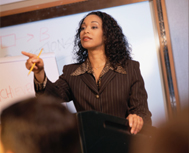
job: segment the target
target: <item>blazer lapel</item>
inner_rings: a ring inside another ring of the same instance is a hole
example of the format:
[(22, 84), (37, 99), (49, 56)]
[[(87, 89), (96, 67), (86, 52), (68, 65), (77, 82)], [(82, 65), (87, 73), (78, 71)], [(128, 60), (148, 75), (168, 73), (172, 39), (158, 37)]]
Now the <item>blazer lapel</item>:
[(105, 73), (103, 77), (102, 77), (100, 90), (99, 93), (101, 93), (109, 82), (114, 78), (116, 74), (113, 70), (109, 70), (106, 74)]
[(98, 89), (96, 83), (94, 79), (90, 74), (84, 73), (85, 74), (81, 75), (81, 77), (83, 81), (90, 89), (96, 93), (98, 93)]

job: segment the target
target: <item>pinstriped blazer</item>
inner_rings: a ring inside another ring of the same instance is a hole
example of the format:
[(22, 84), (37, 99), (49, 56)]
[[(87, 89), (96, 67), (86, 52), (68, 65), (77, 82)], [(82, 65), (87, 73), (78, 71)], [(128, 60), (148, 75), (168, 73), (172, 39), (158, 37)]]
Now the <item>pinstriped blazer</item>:
[(57, 97), (61, 98), (63, 102), (68, 102), (73, 100), (75, 106), (77, 111), (80, 112), (80, 111), (93, 110), (123, 118), (125, 118), (130, 114), (136, 114), (142, 117), (145, 123), (151, 124), (151, 114), (148, 108), (147, 99), (147, 94), (144, 86), (144, 82), (140, 72), (139, 66), (138, 62), (132, 60), (128, 60), (126, 64), (125, 71), (126, 69), (126, 74), (122, 74), (112, 70), (110, 70), (102, 76), (101, 81), (101, 86), (99, 91), (95, 80), (93, 76), (87, 72), (78, 76), (70, 76), (81, 64), (73, 64), (64, 66), (63, 73), (55, 83), (53, 83), (48, 80), (45, 89), (42, 91), (36, 91), (37, 95), (43, 93)]

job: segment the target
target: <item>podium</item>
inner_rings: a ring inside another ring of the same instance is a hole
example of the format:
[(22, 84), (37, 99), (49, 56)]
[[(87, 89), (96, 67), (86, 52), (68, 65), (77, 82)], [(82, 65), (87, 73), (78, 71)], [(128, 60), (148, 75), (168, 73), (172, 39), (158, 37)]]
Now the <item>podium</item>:
[(135, 138), (140, 137), (144, 137), (145, 140), (149, 137), (140, 134), (134, 135), (130, 134), (130, 129), (129, 125), (128, 120), (121, 118), (101, 113), (94, 111), (85, 111), (87, 112), (83, 112), (77, 113), (78, 124), (79, 128), (80, 135), (80, 139), (82, 151), (84, 153), (128, 153), (130, 148), (131, 138), (133, 142)]

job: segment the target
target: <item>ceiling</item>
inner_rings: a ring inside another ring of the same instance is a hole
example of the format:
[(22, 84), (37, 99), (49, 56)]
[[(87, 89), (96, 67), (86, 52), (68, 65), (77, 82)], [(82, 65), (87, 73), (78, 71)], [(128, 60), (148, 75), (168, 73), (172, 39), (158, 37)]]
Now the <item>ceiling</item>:
[(26, 12), (33, 11), (35, 10), (47, 8), (56, 6), (63, 5), (71, 4), (83, 1), (87, 1), (85, 0), (1, 0), (0, 5), (0, 17), (9, 15), (21, 13)]

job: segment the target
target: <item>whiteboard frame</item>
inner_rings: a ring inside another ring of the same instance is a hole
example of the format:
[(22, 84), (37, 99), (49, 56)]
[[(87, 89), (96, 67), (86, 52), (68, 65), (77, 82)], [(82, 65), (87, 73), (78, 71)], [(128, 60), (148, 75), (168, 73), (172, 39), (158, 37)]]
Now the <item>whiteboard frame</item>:
[[(170, 36), (167, 16), (166, 11), (165, 0), (115, 0), (99, 0), (98, 2), (95, 0), (90, 0), (80, 3), (75, 3), (71, 5), (60, 5), (55, 7), (51, 7), (44, 9), (27, 12), (23, 13), (10, 15), (2, 17), (1, 18), (1, 24), (0, 26), (3, 27), (14, 25), (24, 23), (41, 20), (62, 16), (84, 12), (100, 9), (106, 8), (123, 5), (127, 4), (136, 3), (147, 1), (152, 1), (154, 6), (153, 8), (154, 14), (151, 15), (154, 16), (154, 17), (156, 21), (156, 25), (159, 36), (159, 51), (161, 55), (160, 57), (162, 73), (163, 73), (163, 78), (162, 78), (165, 90), (166, 96), (166, 104), (168, 108), (169, 117), (172, 117), (175, 112), (179, 112), (180, 108), (180, 103), (176, 77), (174, 64), (171, 41)], [(168, 48), (169, 67), (166, 65), (167, 61), (165, 61), (164, 51), (164, 47), (165, 47), (162, 41), (163, 39), (167, 41), (166, 47)], [(163, 29), (166, 35), (165, 34), (162, 38), (162, 30), (160, 25), (159, 24), (159, 14), (162, 14), (162, 18), (165, 28)], [(170, 99), (172, 93), (171, 92), (170, 85), (171, 85), (173, 88), (175, 96), (175, 103), (173, 104)], [(172, 81), (170, 84), (169, 78), (170, 76)], [(167, 69), (170, 69), (170, 72), (167, 72)]]

